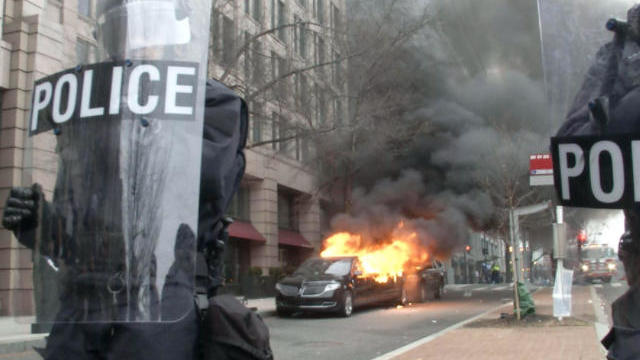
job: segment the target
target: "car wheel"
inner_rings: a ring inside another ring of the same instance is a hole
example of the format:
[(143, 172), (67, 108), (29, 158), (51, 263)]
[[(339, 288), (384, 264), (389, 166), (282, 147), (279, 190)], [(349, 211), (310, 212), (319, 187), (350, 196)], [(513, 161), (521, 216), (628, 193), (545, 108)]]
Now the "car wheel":
[(426, 283), (422, 282), (421, 281), (419, 288), (419, 298), (420, 302), (426, 302), (428, 299), (428, 289)]
[(279, 317), (289, 317), (292, 315), (292, 311), (288, 309), (284, 309), (280, 307), (278, 307), (277, 306), (276, 311)]
[(442, 296), (442, 292), (443, 286), (442, 284), (439, 284), (434, 292), (434, 298), (440, 300)]
[(349, 291), (345, 291), (343, 297), (341, 307), (339, 311), (339, 315), (343, 317), (349, 317), (352, 315), (353, 309), (353, 296), (351, 292)]
[(406, 306), (407, 305), (409, 301), (408, 300), (407, 290), (403, 287), (401, 291), (400, 298), (399, 296), (398, 302), (397, 300), (398, 305)]
[(602, 279), (604, 280), (603, 281), (607, 283), (610, 283), (612, 279), (612, 277), (606, 277)]

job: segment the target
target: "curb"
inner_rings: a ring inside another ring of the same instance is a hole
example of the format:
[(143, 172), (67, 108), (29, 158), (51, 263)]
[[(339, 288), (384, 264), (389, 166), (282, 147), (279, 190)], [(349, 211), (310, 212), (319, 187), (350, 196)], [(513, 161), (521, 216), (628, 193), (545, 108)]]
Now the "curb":
[(46, 341), (45, 339), (48, 334), (36, 334), (34, 335), (30, 335), (18, 336), (11, 338), (5, 338), (0, 341), (0, 356), (8, 354), (14, 354), (27, 352), (32, 351), (34, 347), (43, 348), (46, 346)]

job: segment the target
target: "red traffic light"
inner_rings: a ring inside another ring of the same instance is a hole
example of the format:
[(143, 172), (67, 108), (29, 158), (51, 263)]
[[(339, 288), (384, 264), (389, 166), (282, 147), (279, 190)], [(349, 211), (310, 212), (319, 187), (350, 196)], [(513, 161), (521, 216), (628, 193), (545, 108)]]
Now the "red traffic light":
[(581, 243), (585, 243), (587, 239), (586, 233), (582, 230), (578, 233), (577, 238), (578, 242)]
[(472, 251), (471, 250), (471, 246), (470, 245), (466, 245), (465, 247), (465, 251), (468, 252)]

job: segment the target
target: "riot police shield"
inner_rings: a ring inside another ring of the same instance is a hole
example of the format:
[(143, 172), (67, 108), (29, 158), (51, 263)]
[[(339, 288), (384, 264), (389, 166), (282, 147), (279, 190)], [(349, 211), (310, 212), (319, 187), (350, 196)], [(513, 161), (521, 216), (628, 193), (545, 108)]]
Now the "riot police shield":
[(18, 240), (34, 248), (34, 293), (37, 322), (157, 322), (178, 320), (193, 309), (193, 300), (202, 138), (211, 2), (204, 0), (109, 0), (97, 2), (96, 20), (97, 62), (78, 66), (35, 81), (25, 156), (24, 185), (41, 184), (33, 187), (31, 193), (37, 208), (33, 228), (24, 227), (16, 232)]

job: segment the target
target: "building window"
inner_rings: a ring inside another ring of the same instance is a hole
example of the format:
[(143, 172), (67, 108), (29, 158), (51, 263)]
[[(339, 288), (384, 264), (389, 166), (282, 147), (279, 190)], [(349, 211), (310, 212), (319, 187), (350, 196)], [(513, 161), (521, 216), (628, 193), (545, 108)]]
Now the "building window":
[(275, 29), (277, 25), (277, 19), (276, 15), (277, 5), (277, 0), (271, 0), (271, 8), (270, 6), (271, 14), (271, 22), (270, 27), (273, 29)]
[(294, 50), (296, 54), (306, 59), (307, 54), (306, 43), (307, 43), (306, 38), (306, 25), (299, 16), (294, 16)]
[(309, 142), (309, 138), (307, 137), (302, 136), (300, 140), (301, 150), (300, 148), (301, 155), (300, 153), (301, 159), (299, 159), (303, 162), (306, 162), (310, 160), (311, 156), (311, 154)]
[(278, 117), (278, 123), (279, 145), (279, 152), (286, 154), (289, 150), (289, 145), (290, 139), (287, 139), (291, 136), (290, 129), (288, 121), (284, 116), (280, 115)]
[(224, 65), (230, 65), (233, 61), (235, 53), (235, 43), (234, 22), (230, 17), (223, 16), (222, 41), (222, 56), (221, 60)]
[(236, 193), (232, 199), (227, 212), (228, 215), (237, 220), (243, 221), (247, 222), (250, 221), (250, 193), (249, 188), (245, 186), (241, 186)]
[(78, 13), (83, 16), (87, 17), (91, 17), (92, 8), (91, 5), (91, 0), (78, 0)]
[(253, 102), (249, 104), (249, 109), (251, 129), (251, 139), (254, 144), (262, 141), (262, 115), (261, 110), (262, 112), (261, 106), (257, 105)]
[[(316, 64), (321, 64), (325, 63), (325, 52), (326, 52), (324, 39), (317, 33), (316, 32), (314, 36), (315, 40), (315, 44), (316, 48), (315, 52)], [(319, 68), (323, 70), (323, 67)]]
[(262, 120), (260, 116), (257, 116), (255, 112), (253, 113), (252, 122), (252, 139), (253, 143), (257, 143), (262, 141)]
[(332, 51), (332, 60), (334, 63), (332, 67), (333, 70), (332, 75), (332, 82), (338, 87), (340, 80), (341, 82), (342, 74), (340, 60), (340, 55), (337, 51), (333, 50)]
[(298, 16), (294, 16), (293, 42), (294, 50), (295, 54), (300, 55), (300, 26), (301, 20)]
[(279, 117), (278, 113), (274, 112), (272, 114), (272, 149), (274, 150), (278, 150), (279, 146), (278, 147), (279, 133), (279, 127), (278, 123)]
[(298, 231), (298, 219), (295, 204), (295, 197), (294, 195), (281, 192), (278, 192), (278, 224), (279, 228), (284, 229)]
[(256, 21), (261, 22), (262, 20), (262, 1), (260, 0), (253, 0), (253, 3), (252, 16)]
[(251, 47), (247, 45), (251, 39), (251, 35), (248, 31), (244, 31), (244, 41), (245, 45), (244, 56), (244, 74), (246, 82), (250, 82), (252, 77), (252, 54)]
[(264, 68), (263, 64), (264, 58), (262, 51), (262, 43), (258, 41), (254, 41), (251, 47), (252, 51), (253, 63), (252, 62), (253, 70), (252, 79), (255, 84), (260, 84), (263, 82)]
[(271, 52), (271, 64), (272, 80), (277, 81), (277, 82), (274, 88), (278, 93), (275, 97), (278, 98), (285, 93), (286, 89), (286, 79), (281, 79), (287, 72), (287, 64), (285, 59), (279, 56), (275, 52)]
[(285, 3), (282, 1), (277, 1), (277, 15), (278, 37), (281, 41), (286, 43), (286, 34), (287, 34), (285, 26), (286, 24), (286, 10)]
[(309, 99), (309, 89), (307, 77), (304, 75), (300, 75), (299, 78), (299, 82), (300, 82), (298, 91), (300, 102), (300, 108), (303, 113), (308, 110), (310, 100)]
[(334, 120), (335, 127), (341, 127), (343, 124), (343, 114), (342, 103), (339, 99), (335, 98), (333, 102), (333, 106)]
[(324, 90), (320, 86), (316, 84), (315, 89), (316, 109), (316, 126), (321, 127), (325, 125), (326, 119), (326, 103)]
[(76, 43), (76, 60), (77, 64), (88, 64), (94, 61), (95, 55), (95, 46), (88, 42), (80, 39), (78, 39)]
[(222, 44), (221, 37), (218, 35), (221, 34), (220, 20), (221, 16), (219, 12), (213, 9), (211, 16), (211, 26), (210, 49), (210, 54), (216, 61), (220, 61), (222, 57)]
[(324, 0), (314, 0), (314, 16), (318, 19), (318, 23), (322, 25), (324, 22)]
[(342, 27), (341, 19), (340, 15), (340, 11), (335, 4), (331, 4), (331, 11), (330, 15), (331, 19), (331, 26), (335, 32), (340, 32)]
[(251, 12), (250, 8), (250, 4), (251, 0), (245, 0), (244, 3), (245, 14), (250, 14)]

